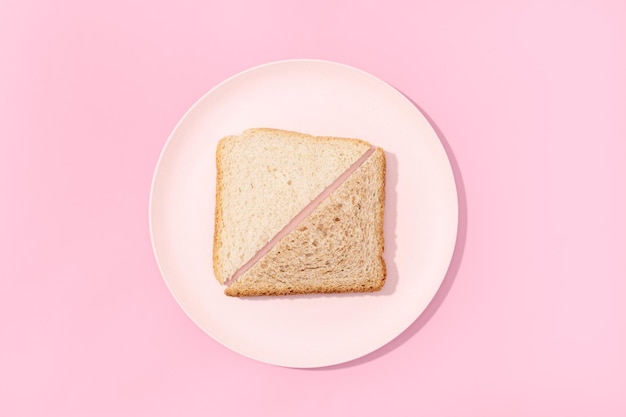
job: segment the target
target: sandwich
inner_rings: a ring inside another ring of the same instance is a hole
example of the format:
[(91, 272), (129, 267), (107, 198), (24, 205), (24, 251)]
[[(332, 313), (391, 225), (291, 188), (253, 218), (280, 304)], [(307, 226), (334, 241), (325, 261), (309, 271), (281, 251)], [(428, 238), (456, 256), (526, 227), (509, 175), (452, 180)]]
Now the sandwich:
[(383, 286), (387, 275), (383, 255), (383, 221), (385, 190), (385, 155), (383, 150), (358, 139), (313, 136), (289, 131), (262, 128), (248, 130), (237, 136), (229, 136), (219, 140), (216, 154), (217, 176), (213, 265), (215, 276), (221, 284), (226, 285), (225, 294), (239, 297), (248, 296), (379, 291)]

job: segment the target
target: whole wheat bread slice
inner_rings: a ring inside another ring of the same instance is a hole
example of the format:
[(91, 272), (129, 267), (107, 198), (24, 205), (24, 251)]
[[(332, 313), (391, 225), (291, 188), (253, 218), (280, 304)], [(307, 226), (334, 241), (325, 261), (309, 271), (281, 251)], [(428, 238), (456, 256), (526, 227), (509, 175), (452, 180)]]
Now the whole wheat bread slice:
[(369, 149), (370, 145), (363, 140), (328, 137), (317, 137), (294, 132), (272, 129), (248, 129), (240, 135), (223, 138), (218, 144), (216, 157), (217, 169), (217, 182), (213, 263), (216, 278), (222, 284), (229, 280), (237, 270), (247, 262), (317, 196)]
[(262, 258), (225, 290), (226, 295), (233, 296), (283, 295), (292, 294), (377, 291), (383, 287), (386, 276), (386, 267), (382, 255), (384, 246), (383, 221), (385, 190), (385, 154), (379, 147), (358, 169), (289, 234), (284, 237)]

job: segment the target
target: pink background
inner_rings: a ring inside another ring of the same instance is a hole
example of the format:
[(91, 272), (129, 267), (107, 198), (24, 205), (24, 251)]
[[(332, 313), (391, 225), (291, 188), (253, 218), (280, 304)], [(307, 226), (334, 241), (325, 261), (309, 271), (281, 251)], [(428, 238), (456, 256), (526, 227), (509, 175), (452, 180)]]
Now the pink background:
[[(626, 7), (621, 0), (437, 1), (132, 1), (86, 2), (82, 1), (0, 0), (0, 335), (0, 416), (412, 415), (443, 416), (626, 416), (626, 264), (622, 258), (626, 249)], [(286, 369), (252, 361), (222, 347), (191, 323), (172, 298), (158, 272), (150, 244), (147, 215), (150, 180), (160, 151), (174, 124), (197, 98), (223, 79), (250, 66), (281, 59), (301, 57), (334, 60), (364, 69), (396, 86), (422, 108), (435, 123), (452, 157), (461, 198), (460, 238), (450, 272), (432, 305), (403, 335), (375, 353), (345, 365), (315, 370)]]

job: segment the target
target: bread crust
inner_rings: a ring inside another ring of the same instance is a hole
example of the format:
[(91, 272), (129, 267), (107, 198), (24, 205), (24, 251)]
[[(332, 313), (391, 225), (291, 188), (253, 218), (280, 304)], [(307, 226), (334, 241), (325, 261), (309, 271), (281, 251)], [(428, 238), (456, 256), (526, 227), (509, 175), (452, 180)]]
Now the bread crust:
[(263, 127), (259, 128), (251, 128), (244, 131), (241, 136), (261, 133), (279, 135), (297, 136), (304, 139), (323, 142), (330, 141), (342, 141), (360, 144), (368, 148), (372, 145), (364, 140), (356, 138), (346, 137), (321, 136), (317, 136), (299, 132), (280, 129), (272, 128)]
[(223, 195), (223, 184), (224, 178), (222, 164), (222, 158), (223, 150), (228, 140), (232, 138), (232, 135), (219, 140), (216, 152), (216, 202), (214, 220), (215, 227), (213, 245), (213, 252), (212, 256), (214, 273), (217, 280), (222, 284), (224, 284), (228, 278), (223, 275), (222, 270), (218, 267), (220, 260), (218, 248), (222, 246), (222, 237), (223, 229), (221, 221), (223, 209), (222, 197)]

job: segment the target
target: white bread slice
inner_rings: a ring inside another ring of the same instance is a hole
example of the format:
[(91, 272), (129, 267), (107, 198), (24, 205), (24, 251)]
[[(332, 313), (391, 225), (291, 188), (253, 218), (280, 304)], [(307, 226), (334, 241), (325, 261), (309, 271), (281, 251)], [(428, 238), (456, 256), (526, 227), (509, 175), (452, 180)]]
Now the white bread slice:
[(383, 287), (386, 276), (386, 267), (382, 255), (384, 246), (383, 221), (385, 190), (385, 152), (379, 147), (358, 169), (289, 234), (284, 237), (262, 258), (225, 290), (226, 295), (235, 296), (283, 295), (292, 294), (378, 291)]
[(371, 147), (367, 142), (356, 139), (317, 137), (294, 132), (272, 129), (248, 129), (240, 135), (223, 138), (218, 144), (216, 157), (217, 169), (217, 182), (213, 260), (214, 272), (218, 281), (223, 284), (232, 277), (235, 272), (248, 261), (316, 197)]

